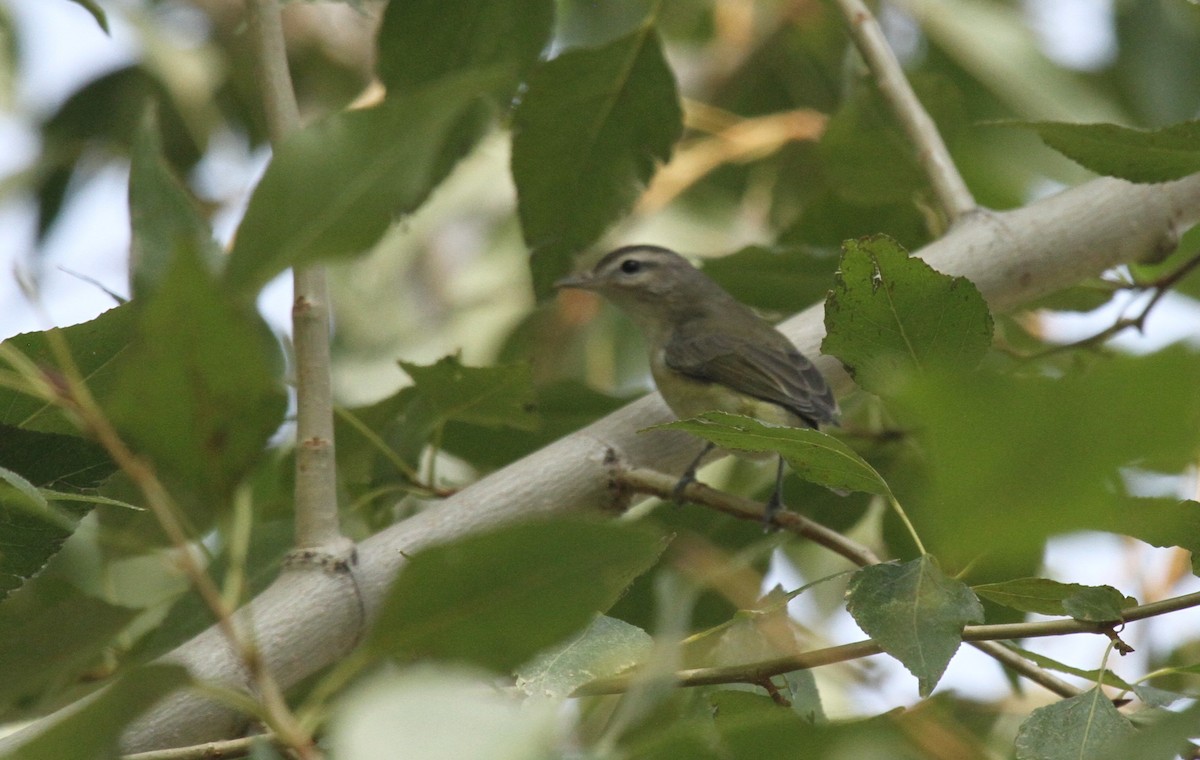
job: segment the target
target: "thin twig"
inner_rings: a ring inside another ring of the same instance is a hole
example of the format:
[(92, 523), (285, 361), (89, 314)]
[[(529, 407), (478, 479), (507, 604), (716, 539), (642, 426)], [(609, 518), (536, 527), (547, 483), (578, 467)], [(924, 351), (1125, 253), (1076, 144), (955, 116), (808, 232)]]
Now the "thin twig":
[(1126, 286), (1125, 290), (1154, 290), (1154, 293), (1137, 315), (1133, 317), (1121, 316), (1109, 326), (1090, 336), (1073, 342), (1052, 346), (1036, 352), (1025, 354), (1012, 353), (1020, 360), (1028, 361), (1082, 348), (1091, 348), (1100, 346), (1111, 338), (1128, 329), (1135, 328), (1140, 332), (1144, 332), (1145, 324), (1151, 312), (1169, 290), (1200, 265), (1200, 254), (1197, 254), (1175, 270), (1151, 282), (1145, 283), (1136, 283)]
[(940, 206), (951, 224), (977, 208), (974, 198), (958, 171), (934, 122), (917, 98), (875, 18), (861, 0), (837, 0), (852, 38), (872, 74), (880, 92), (916, 149), (917, 159), (929, 179)]
[[(295, 501), (295, 544), (298, 549), (338, 546), (343, 542), (338, 521), (334, 449), (334, 435), (329, 328), (329, 297), (323, 267), (294, 268), (293, 336), (297, 394), (297, 425)], [(260, 89), (272, 144), (278, 145), (300, 126), (299, 114), (288, 66), (278, 0), (249, 0), (247, 4), (248, 21), (258, 45), (257, 65)]]
[[(820, 524), (789, 510), (782, 510), (773, 517), (773, 524), (782, 529), (795, 533), (829, 549), (859, 566), (877, 564), (882, 561), (873, 551)], [(765, 509), (762, 504), (753, 500), (717, 490), (698, 482), (691, 482), (679, 494), (687, 500), (742, 519), (763, 523)], [(643, 467), (617, 471), (613, 476), (617, 487), (672, 500), (678, 479), (660, 472)]]

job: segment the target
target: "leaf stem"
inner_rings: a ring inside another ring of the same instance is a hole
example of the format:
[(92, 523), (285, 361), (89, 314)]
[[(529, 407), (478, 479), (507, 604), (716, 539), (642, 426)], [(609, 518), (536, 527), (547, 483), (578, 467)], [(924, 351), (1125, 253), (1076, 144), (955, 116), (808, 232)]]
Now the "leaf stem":
[(916, 547), (921, 555), (927, 555), (928, 553), (914, 526), (896, 497), (889, 492), (886, 497), (890, 505), (902, 522), (913, 540)]

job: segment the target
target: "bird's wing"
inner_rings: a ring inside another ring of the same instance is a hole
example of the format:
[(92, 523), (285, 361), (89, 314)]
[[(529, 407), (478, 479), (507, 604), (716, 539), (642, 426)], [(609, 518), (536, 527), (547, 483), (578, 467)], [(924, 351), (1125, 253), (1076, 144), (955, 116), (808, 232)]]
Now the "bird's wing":
[(837, 422), (837, 406), (828, 384), (812, 363), (797, 350), (781, 335), (771, 343), (749, 345), (720, 332), (679, 332), (669, 341), (665, 349), (664, 360), (668, 368), (700, 381), (717, 383), (787, 409), (814, 427), (825, 422)]

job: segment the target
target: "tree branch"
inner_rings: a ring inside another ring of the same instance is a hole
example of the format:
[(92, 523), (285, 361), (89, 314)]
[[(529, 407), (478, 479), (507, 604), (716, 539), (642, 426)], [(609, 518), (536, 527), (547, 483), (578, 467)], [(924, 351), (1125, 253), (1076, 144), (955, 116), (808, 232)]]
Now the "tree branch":
[[(340, 534), (337, 509), (330, 346), (329, 341), (329, 297), (323, 268), (315, 266), (293, 270), (294, 301), (292, 310), (297, 402), (295, 509), (295, 541), (298, 549), (325, 548), (341, 557), (349, 553), (348, 543)], [(301, 124), (289, 70), (278, 0), (247, 0), (247, 14), (250, 28), (257, 44), (258, 79), (271, 141), (276, 147)]]
[(974, 198), (958, 171), (933, 121), (916, 96), (875, 18), (861, 0), (837, 0), (851, 36), (872, 74), (880, 93), (888, 104), (916, 150), (918, 161), (929, 179), (940, 206), (951, 224), (977, 208)]

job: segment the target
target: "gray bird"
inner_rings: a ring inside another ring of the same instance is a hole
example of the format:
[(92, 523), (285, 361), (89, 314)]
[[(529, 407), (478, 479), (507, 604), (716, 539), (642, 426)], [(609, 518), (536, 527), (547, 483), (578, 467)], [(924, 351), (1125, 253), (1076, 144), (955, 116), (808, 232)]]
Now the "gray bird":
[[(554, 287), (585, 289), (601, 294), (628, 315), (644, 334), (648, 348), (652, 376), (666, 403), (678, 417), (687, 419), (709, 411), (723, 411), (747, 416), (775, 424), (813, 428), (837, 422), (838, 408), (829, 385), (817, 369), (784, 335), (675, 252), (659, 246), (630, 245), (607, 253), (591, 270), (558, 280)], [(768, 523), (782, 506), (783, 457), (779, 457), (775, 489), (767, 505), (765, 519)], [(676, 498), (695, 477), (695, 469), (714, 445), (709, 443), (683, 474), (675, 490)]]

